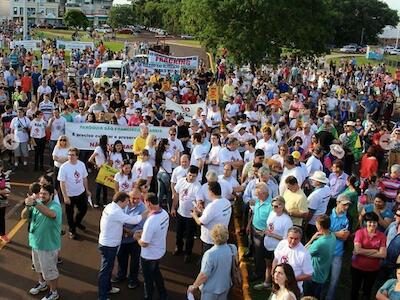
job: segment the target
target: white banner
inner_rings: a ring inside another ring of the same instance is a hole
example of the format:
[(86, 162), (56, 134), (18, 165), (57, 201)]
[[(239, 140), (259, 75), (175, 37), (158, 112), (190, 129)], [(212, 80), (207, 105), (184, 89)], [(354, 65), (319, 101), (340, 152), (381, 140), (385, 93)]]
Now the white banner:
[(162, 68), (174, 70), (178, 70), (182, 68), (187, 69), (197, 69), (199, 64), (199, 60), (198, 56), (178, 57), (169, 56), (158, 53), (153, 51), (149, 51), (148, 56), (148, 64), (154, 66), (153, 68), (157, 69), (162, 67)]
[(195, 114), (198, 108), (200, 107), (205, 111), (206, 111), (206, 107), (205, 102), (194, 104), (178, 104), (171, 100), (167, 98), (166, 101), (166, 109), (169, 110), (174, 110), (177, 115), (180, 114), (184, 117), (185, 122), (190, 122)]
[[(140, 131), (139, 126), (131, 127), (97, 123), (75, 123), (67, 122), (65, 131), (70, 143), (71, 147), (75, 147), (81, 150), (93, 150), (98, 144), (99, 140), (102, 135), (108, 135), (108, 144), (112, 145), (115, 141), (119, 140), (123, 143), (125, 152), (132, 152), (132, 149), (134, 138), (139, 135)], [(149, 126), (149, 133), (154, 134), (159, 138), (167, 138), (169, 127)]]
[(10, 44), (10, 49), (14, 49), (17, 45), (19, 47), (23, 46), (25, 49), (30, 50), (40, 50), (42, 41), (40, 40), (20, 40), (18, 41), (11, 41)]
[(92, 42), (71, 41), (69, 41), (57, 40), (56, 43), (57, 50), (58, 49), (70, 50), (75, 49), (84, 50), (88, 48), (94, 49), (94, 43)]

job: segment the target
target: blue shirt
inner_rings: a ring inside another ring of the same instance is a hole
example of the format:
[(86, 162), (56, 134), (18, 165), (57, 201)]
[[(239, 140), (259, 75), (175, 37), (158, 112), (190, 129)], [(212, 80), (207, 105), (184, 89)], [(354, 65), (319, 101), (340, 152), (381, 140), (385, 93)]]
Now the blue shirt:
[[(344, 229), (349, 229), (349, 221), (345, 213), (339, 215), (336, 213), (336, 209), (333, 209), (330, 218), (331, 222), (330, 231), (334, 233), (340, 231)], [(334, 253), (334, 257), (342, 257), (344, 252), (344, 241), (339, 239), (336, 239), (336, 245)]]
[[(141, 202), (135, 207), (130, 207), (130, 205), (127, 205), (124, 209), (124, 213), (130, 216), (135, 216), (140, 215), (146, 210), (145, 205)], [(129, 224), (124, 224), (124, 229), (128, 229), (129, 230), (133, 233), (135, 233), (135, 231), (141, 230), (143, 227), (145, 219), (141, 219), (143, 220), (139, 223), (135, 225)], [(132, 243), (136, 241), (135, 240), (132, 236), (125, 237), (125, 235), (124, 234), (121, 243), (122, 244)]]
[(258, 199), (256, 200), (255, 205), (253, 211), (253, 219), (252, 223), (254, 227), (258, 230), (265, 230), (267, 225), (267, 220), (271, 211), (272, 211), (272, 204), (271, 206), (272, 201), (272, 197), (270, 196), (265, 200), (267, 201), (262, 202)]
[(7, 86), (9, 87), (13, 87), (14, 85), (14, 83), (16, 79), (15, 75), (10, 74), (7, 78)]
[(386, 290), (389, 299), (392, 300), (400, 300), (400, 292), (396, 291), (395, 290), (396, 285), (397, 283), (397, 279), (390, 279), (385, 282), (385, 283), (379, 290), (379, 292), (384, 293)]
[(220, 294), (230, 289), (231, 285), (231, 267), (232, 257), (237, 255), (237, 251), (236, 246), (232, 245), (224, 244), (222, 245), (215, 245), (204, 253), (201, 264), (201, 272), (207, 275), (207, 281), (203, 284), (202, 288), (202, 292), (204, 292), (216, 294)]
[(32, 79), (32, 84), (34, 87), (38, 87), (40, 84), (39, 78), (41, 77), (41, 73), (32, 73), (31, 77)]
[(397, 234), (390, 242), (387, 247), (387, 255), (385, 259), (383, 264), (387, 267), (394, 270), (396, 269), (396, 261), (400, 254), (400, 234)]

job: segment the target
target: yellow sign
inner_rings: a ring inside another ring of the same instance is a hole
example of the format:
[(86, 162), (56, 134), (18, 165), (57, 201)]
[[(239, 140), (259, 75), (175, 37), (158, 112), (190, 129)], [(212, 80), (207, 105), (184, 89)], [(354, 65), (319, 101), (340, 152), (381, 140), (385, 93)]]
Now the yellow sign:
[(117, 172), (118, 174), (118, 170), (106, 164), (103, 164), (100, 169), (97, 176), (96, 181), (96, 182), (111, 188), (112, 189), (114, 189), (115, 185), (114, 176)]
[(211, 86), (210, 85), (208, 92), (208, 96), (209, 100), (213, 100), (218, 101), (219, 99), (219, 94), (218, 87), (215, 85)]

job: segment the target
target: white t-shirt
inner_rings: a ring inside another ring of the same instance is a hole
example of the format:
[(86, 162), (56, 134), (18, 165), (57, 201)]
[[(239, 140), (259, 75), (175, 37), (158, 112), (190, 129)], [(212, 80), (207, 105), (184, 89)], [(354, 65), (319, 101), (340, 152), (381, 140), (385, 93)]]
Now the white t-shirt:
[[(201, 188), (199, 192), (196, 196), (196, 201), (203, 201), (205, 207), (212, 202), (208, 195), (208, 190), (209, 186), (208, 182), (201, 186)], [(231, 186), (227, 181), (222, 179), (218, 179), (218, 183), (220, 184), (221, 188), (221, 197), (224, 198), (229, 199), (233, 198), (231, 196), (233, 192), (233, 190)]]
[[(54, 141), (58, 140), (58, 139), (61, 135), (65, 134), (66, 119), (62, 117), (56, 118), (53, 117), (54, 121), (53, 120), (50, 130), (51, 128), (51, 133), (50, 140)], [(49, 125), (50, 123), (50, 122), (51, 118), (49, 121)]]
[(285, 181), (287, 177), (292, 176), (294, 176), (297, 180), (300, 187), (303, 183), (305, 179), (303, 172), (301, 168), (302, 167), (295, 167), (291, 169), (284, 168), (281, 179), (279, 185), (279, 195), (281, 195), (282, 196), (286, 190), (287, 189)]
[[(170, 147), (169, 149), (174, 155), (177, 149), (181, 154), (184, 150), (184, 148), (182, 143), (179, 139), (175, 138), (175, 140), (171, 140), (171, 138), (167, 139), (169, 140)], [(172, 163), (172, 167), (173, 169), (177, 167), (179, 165), (176, 163)]]
[[(200, 159), (204, 162), (206, 158), (206, 154), (207, 154), (203, 145), (199, 144), (200, 145), (195, 145), (192, 152), (190, 161), (190, 165), (198, 166), (198, 160)], [(202, 178), (202, 169), (199, 173), (199, 174), (198, 178)]]
[(191, 214), (191, 210), (193, 210), (194, 206), (192, 202), (196, 200), (196, 196), (199, 192), (201, 188), (200, 183), (196, 181), (197, 182), (191, 183), (187, 182), (186, 178), (180, 178), (175, 186), (175, 190), (177, 193), (179, 197), (179, 202), (178, 213), (182, 216), (188, 218), (192, 218)]
[(115, 202), (110, 202), (104, 209), (101, 216), (100, 225), (99, 244), (103, 246), (112, 247), (118, 247), (121, 243), (123, 232), (123, 226), (125, 223), (130, 224), (136, 224), (140, 223), (142, 219), (141, 215), (130, 216), (130, 215), (124, 213), (123, 209)]
[(222, 148), (222, 147), (218, 145), (219, 146), (213, 146), (210, 151), (208, 155), (208, 160), (209, 160), (211, 164), (208, 165), (208, 170), (211, 170), (219, 174), (221, 170), (219, 157), (219, 153)]
[[(46, 94), (49, 94), (49, 96), (52, 92), (51, 88), (49, 87), (51, 86), (45, 85), (47, 86), (40, 85), (38, 88), (37, 92), (39, 93), (39, 96)], [(40, 103), (39, 106), (40, 108)]]
[(143, 179), (147, 180), (148, 178), (153, 176), (153, 169), (151, 165), (148, 161), (144, 162), (140, 161), (137, 161), (134, 165), (131, 171), (137, 175), (137, 179)]
[(166, 172), (169, 174), (173, 173), (172, 172), (172, 163), (171, 158), (173, 157), (173, 153), (170, 151), (165, 151), (162, 156), (162, 160), (161, 165), (160, 172)]
[(147, 149), (149, 153), (149, 160), (148, 160), (152, 167), (155, 167), (155, 156), (156, 152), (155, 147), (151, 147), (147, 145), (146, 145), (144, 149)]
[(267, 158), (271, 158), (273, 155), (278, 153), (278, 145), (270, 138), (266, 143), (264, 140), (264, 139), (259, 140), (257, 143), (255, 148), (264, 150), (265, 156)]
[(29, 138), (29, 134), (30, 120), (26, 117), (21, 118), (17, 117), (14, 117), (11, 122), (10, 125), (10, 129), (14, 129), (14, 133), (19, 142), (23, 143), (28, 142)]
[(30, 135), (33, 139), (34, 138), (40, 139), (45, 137), (46, 135), (46, 128), (47, 124), (46, 121), (42, 120), (37, 120), (35, 119), (30, 122)]
[(87, 116), (86, 114), (84, 115), (79, 114), (75, 116), (74, 115), (73, 122), (76, 123), (85, 123), (86, 121)]
[(173, 171), (171, 177), (171, 183), (175, 183), (175, 185), (178, 181), (178, 180), (187, 176), (187, 173), (189, 168), (186, 169), (181, 166), (177, 166)]
[[(273, 211), (269, 214), (267, 221), (267, 227), (265, 227), (269, 230), (272, 230), (272, 233), (276, 234), (284, 238), (286, 238), (288, 230), (293, 226), (293, 223), (290, 217), (285, 213), (279, 216)], [(264, 247), (269, 251), (274, 251), (280, 241), (280, 240), (276, 239), (276, 238), (265, 235), (264, 240)]]
[(250, 150), (246, 150), (244, 156), (244, 164), (248, 163), (249, 162), (254, 160), (255, 156), (255, 151), (253, 152), (248, 151)]
[(142, 247), (141, 252), (141, 257), (145, 259), (154, 260), (161, 259), (159, 258), (163, 257), (166, 251), (166, 240), (168, 231), (169, 223), (169, 215), (165, 210), (161, 210), (159, 213), (155, 213), (150, 215), (145, 222), (143, 228), (141, 239), (143, 242), (148, 243), (148, 247)]
[(331, 192), (329, 186), (326, 185), (322, 187), (316, 189), (307, 197), (308, 208), (311, 209), (315, 210), (314, 214), (312, 218), (309, 222), (309, 224), (316, 225), (316, 221), (317, 217), (326, 213), (327, 208), (329, 201)]
[(128, 175), (122, 174), (120, 173), (122, 172), (117, 172), (119, 173), (115, 174), (114, 179), (117, 183), (118, 182), (119, 187), (119, 191), (128, 193), (131, 191), (132, 191), (134, 184), (136, 180), (136, 174), (132, 172), (132, 175), (130, 179), (129, 180)]
[[(53, 151), (52, 155), (55, 156), (57, 156), (59, 158), (68, 158), (68, 154), (69, 148), (60, 148), (56, 146)], [(56, 161), (54, 161), (54, 166), (58, 168), (60, 168), (62, 164)]]
[[(291, 265), (296, 277), (302, 274), (306, 274), (310, 275), (313, 273), (313, 269), (311, 259), (311, 255), (304, 246), (300, 243), (293, 249), (289, 247), (287, 239), (283, 239), (285, 240), (280, 241), (277, 246), (274, 252), (274, 256), (278, 263), (278, 264), (283, 263), (287, 263)], [(298, 280), (298, 286), (301, 292), (303, 291), (303, 286), (302, 288), (303, 282)]]
[[(219, 158), (221, 166), (220, 173), (220, 174), (223, 173), (223, 167), (225, 163), (233, 162), (237, 161), (241, 161), (243, 160), (238, 150), (232, 151), (227, 148), (222, 148), (219, 152)], [(237, 177), (237, 171), (235, 168), (232, 173), (233, 178), (234, 177)]]
[(105, 162), (106, 164), (106, 158), (101, 147), (99, 146), (97, 146), (94, 151), (97, 155), (95, 157), (95, 162), (97, 166), (97, 167), (101, 167)]
[(213, 244), (210, 233), (211, 229), (217, 224), (222, 224), (228, 227), (230, 220), (232, 209), (230, 201), (224, 198), (216, 199), (206, 206), (200, 218), (201, 226), (201, 235), (200, 237), (202, 241), (208, 244)]
[(85, 192), (85, 188), (82, 180), (88, 176), (87, 170), (85, 164), (81, 161), (78, 160), (77, 163), (73, 164), (68, 161), (61, 165), (58, 175), (57, 179), (61, 182), (65, 182), (66, 186), (66, 192), (69, 197), (78, 196)]
[(313, 175), (315, 171), (321, 171), (323, 170), (323, 166), (320, 160), (321, 159), (319, 159), (313, 155), (307, 160), (306, 165), (308, 176), (312, 176)]
[(117, 152), (113, 152), (111, 153), (110, 154), (110, 158), (112, 161), (112, 167), (119, 170), (121, 167), (123, 161), (123, 157), (121, 153)]

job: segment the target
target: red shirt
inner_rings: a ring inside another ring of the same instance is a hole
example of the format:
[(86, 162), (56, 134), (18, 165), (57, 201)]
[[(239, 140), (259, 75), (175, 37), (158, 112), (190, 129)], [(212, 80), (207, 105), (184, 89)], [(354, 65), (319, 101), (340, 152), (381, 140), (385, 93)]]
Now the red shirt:
[(28, 76), (23, 76), (21, 79), (21, 83), (22, 91), (26, 93), (31, 92), (32, 86), (32, 78)]
[[(371, 237), (369, 236), (366, 228), (363, 228), (356, 231), (355, 236), (354, 243), (360, 244), (362, 248), (367, 249), (373, 249), (378, 250), (382, 247), (386, 247), (386, 236), (380, 231), (376, 230), (375, 234)], [(364, 271), (371, 272), (380, 270), (380, 266), (381, 258), (368, 257), (363, 255), (354, 255), (352, 259), (352, 267)]]
[(133, 115), (132, 115), (128, 122), (128, 126), (137, 126), (142, 122), (141, 117), (140, 117)]
[(364, 155), (361, 160), (360, 175), (363, 178), (371, 178), (371, 177), (376, 175), (378, 170), (378, 162), (376, 158), (374, 157), (369, 157), (366, 155)]

